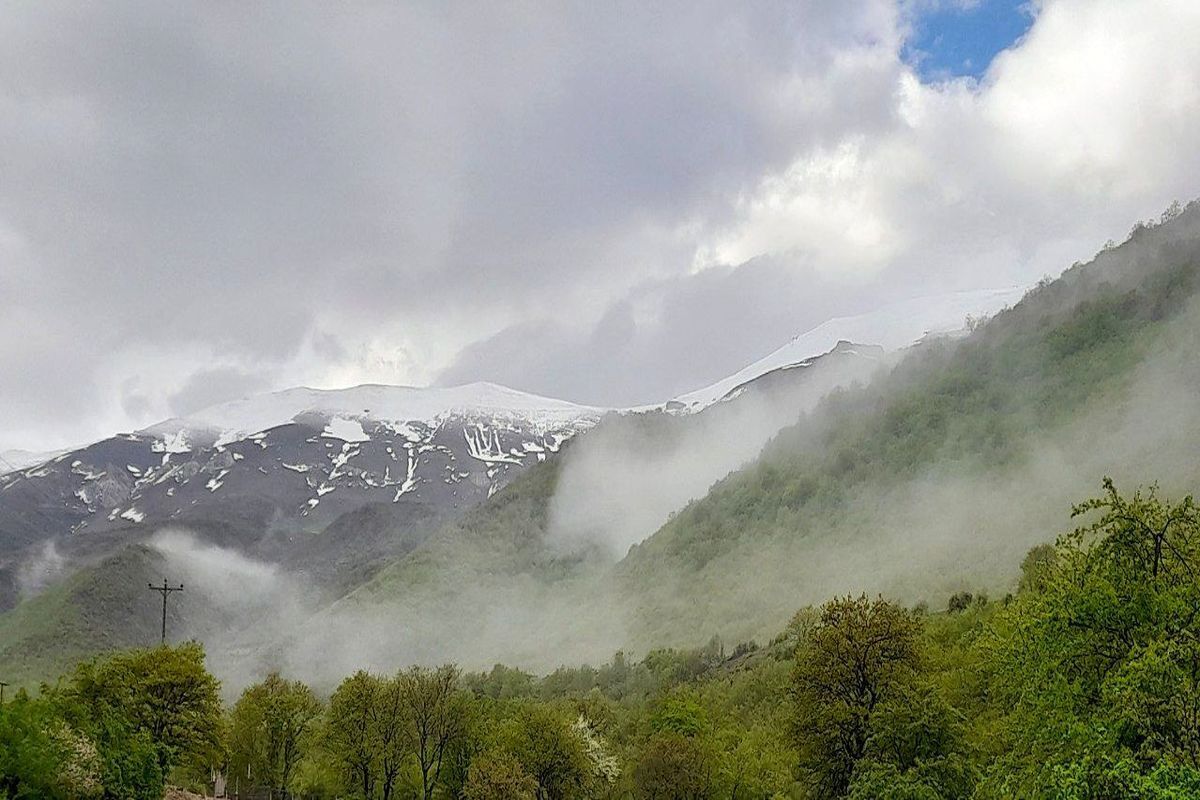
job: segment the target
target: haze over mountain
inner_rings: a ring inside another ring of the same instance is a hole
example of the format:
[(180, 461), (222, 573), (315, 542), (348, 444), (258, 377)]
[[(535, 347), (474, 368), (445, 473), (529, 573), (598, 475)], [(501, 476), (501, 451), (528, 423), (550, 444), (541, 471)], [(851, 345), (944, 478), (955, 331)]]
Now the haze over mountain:
[[(299, 389), (242, 398), (78, 448), (0, 476), (0, 522), (5, 532), (0, 559), (0, 596), (6, 609), (69, 582), (78, 570), (107, 586), (135, 565), (194, 573), (198, 563), (250, 564), (297, 595), (288, 604), (313, 609), (364, 582), (469, 510), (491, 497), (530, 467), (555, 458), (573, 439), (599, 425), (567, 462), (553, 516), (559, 550), (568, 557), (594, 550), (603, 562), (618, 558), (711, 484), (755, 455), (768, 439), (836, 387), (867, 379), (895, 353), (923, 339), (961, 331), (969, 318), (984, 318), (1020, 297), (1018, 289), (949, 294), (885, 307), (871, 314), (826, 322), (717, 384), (653, 406), (627, 410), (589, 408), (483, 383), (451, 388), (364, 386), (334, 391)], [(240, 632), (218, 594), (190, 618), (193, 635)], [(854, 336), (873, 336), (888, 346), (848, 341)]]
[[(192, 528), (217, 543), (307, 572), (321, 584), (350, 585), (375, 571), (383, 559), (411, 550), (438, 522), (491, 496), (529, 465), (545, 460), (576, 434), (593, 428), (608, 410), (579, 406), (486, 383), (450, 388), (363, 386), (339, 391), (295, 389), (228, 402), (63, 453), (0, 475), (0, 515), (6, 535), (0, 553), (4, 606), (70, 574), (74, 566), (102, 557), (168, 523)], [(848, 336), (876, 336), (893, 350), (933, 333), (960, 328), (967, 317), (990, 314), (1019, 295), (1013, 291), (986, 291), (923, 299), (852, 319), (832, 320), (719, 383), (657, 406), (669, 411), (695, 413), (737, 395), (773, 374), (807, 366), (825, 354), (856, 362), (853, 368), (827, 368), (820, 381), (802, 379), (814, 401), (829, 388), (864, 376), (879, 362), (869, 341), (861, 351), (845, 347)], [(777, 430), (792, 421), (804, 406), (794, 402), (728, 419), (719, 435), (703, 434), (701, 449), (687, 457), (701, 461), (695, 481), (683, 481), (675, 492), (662, 489), (654, 523), (627, 521), (644, 536), (670, 512), (749, 457)], [(580, 483), (584, 493), (605, 492), (635, 471), (660, 470), (647, 462), (592, 475)], [(715, 453), (714, 440), (724, 440), (726, 453)]]

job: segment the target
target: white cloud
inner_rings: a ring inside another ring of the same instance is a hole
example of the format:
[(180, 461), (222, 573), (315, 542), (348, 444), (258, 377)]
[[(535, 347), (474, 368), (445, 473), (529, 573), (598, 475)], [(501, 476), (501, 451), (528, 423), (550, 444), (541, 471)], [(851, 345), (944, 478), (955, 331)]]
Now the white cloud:
[(43, 449), (146, 424), (200, 373), (219, 368), (276, 386), (490, 378), (578, 400), (609, 403), (695, 387), (734, 370), (826, 316), (859, 312), (885, 297), (1016, 282), (1057, 271), (1200, 188), (1200, 4), (1183, 0), (1046, 0), (1026, 38), (998, 57), (983, 79), (923, 85), (901, 58), (902, 40), (922, 2), (817, 0), (734, 8), (722, 3), (463, 14), (448, 6), (352, 8), (334, 14), (270, 6), (252, 20), (233, 9), (203, 6), (183, 11), (132, 1), (78, 9), (72, 4), (40, 3), (0, 21), (1, 90), (0, 283), (7, 304), (0, 318), (0, 445)]

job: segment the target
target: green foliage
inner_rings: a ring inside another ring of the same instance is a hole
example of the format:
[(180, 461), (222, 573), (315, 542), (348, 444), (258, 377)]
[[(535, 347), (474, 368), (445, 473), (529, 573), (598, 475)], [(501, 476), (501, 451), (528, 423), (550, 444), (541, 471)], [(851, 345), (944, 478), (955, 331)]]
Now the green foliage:
[(593, 768), (583, 741), (572, 729), (570, 724), (557, 710), (539, 705), (526, 705), (502, 726), (498, 738), (499, 746), (512, 755), (536, 784), (536, 794), (539, 800), (574, 800), (588, 797), (595, 780)]
[(963, 721), (960, 714), (948, 704), (938, 691), (929, 687), (907, 687), (880, 705), (870, 719), (870, 734), (862, 760), (856, 764), (848, 795), (857, 800), (872, 798), (924, 798), (943, 800), (969, 796), (974, 780), (973, 769), (966, 747)]
[(89, 719), (99, 721), (117, 719), (128, 721), (132, 729), (149, 736), (154, 745), (158, 763), (164, 775), (176, 767), (205, 769), (222, 758), (221, 728), (222, 710), (219, 694), (219, 682), (205, 669), (203, 648), (194, 642), (176, 646), (122, 652), (106, 660), (80, 664), (61, 692), (66, 703), (82, 707)]
[(714, 796), (717, 769), (713, 755), (701, 740), (665, 728), (653, 735), (644, 747), (633, 774), (637, 797), (647, 800), (706, 800)]
[(43, 686), (42, 695), (35, 699), (23, 692), (0, 708), (0, 798), (103, 798), (107, 800), (162, 800), (165, 778), (174, 771), (182, 777), (221, 762), (220, 734), (221, 712), (217, 681), (205, 670), (203, 649), (190, 643), (176, 648), (164, 647), (118, 654), (105, 661), (83, 663), (55, 687)]
[(796, 707), (796, 733), (801, 770), (817, 797), (841, 797), (847, 792), (857, 763), (864, 757), (878, 707), (898, 696), (908, 682), (912, 680), (918, 666), (920, 622), (912, 613), (882, 599), (870, 600), (866, 597), (837, 599), (826, 604), (806, 643), (798, 650), (792, 692)]
[(650, 719), (651, 728), (656, 732), (674, 734), (686, 737), (694, 737), (706, 732), (707, 724), (704, 710), (698, 701), (688, 693), (678, 692), (665, 698), (659, 707), (652, 715)]
[(410, 752), (398, 679), (386, 678), (359, 671), (342, 682), (331, 697), (324, 732), (324, 744), (338, 766), (343, 785), (354, 796), (368, 800), (378, 797), (390, 798), (403, 765)]
[(963, 591), (956, 593), (950, 597), (947, 606), (948, 610), (952, 613), (956, 613), (964, 611), (971, 605), (974, 600), (972, 593)]
[(14, 700), (0, 707), (0, 796), (9, 800), (26, 800), (64, 798), (68, 796), (67, 787), (62, 785), (59, 776), (68, 760), (67, 748), (62, 740), (52, 735), (55, 728), (62, 725), (46, 702), (31, 699), (23, 693)]
[(255, 785), (268, 788), (285, 796), (291, 787), (294, 772), (310, 745), (312, 731), (322, 711), (321, 705), (309, 687), (298, 681), (287, 681), (273, 671), (265, 680), (245, 689), (230, 714), (229, 751), (229, 767), (232, 775), (246, 776)]
[(503, 751), (487, 751), (471, 761), (467, 780), (462, 793), (463, 800), (536, 800), (538, 785), (513, 756)]
[[(1074, 508), (1082, 525), (1053, 545), (1030, 551), (1015, 596), (993, 603), (976, 591), (952, 613), (925, 614), (879, 598), (845, 597), (799, 612), (768, 647), (735, 647), (728, 655), (718, 640), (700, 648), (655, 650), (637, 662), (618, 652), (608, 665), (563, 668), (541, 678), (505, 667), (463, 677), (455, 667), (411, 668), (386, 677), (359, 672), (342, 681), (323, 710), (307, 686), (272, 675), (244, 692), (229, 716), (229, 766), (266, 777), (276, 792), (299, 798), (599, 800), (620, 798), (932, 800), (1012, 798), (1180, 800), (1200, 796), (1200, 508), (1189, 498), (1168, 502), (1153, 488), (1122, 495), (1106, 480), (1103, 494)], [(0, 797), (161, 800), (165, 770), (221, 757), (212, 741), (215, 682), (203, 672), (202, 651), (190, 645), (121, 654), (105, 662), (83, 664), (61, 685), (34, 699), (22, 693), (0, 710)]]
[(1161, 500), (1154, 489), (1122, 497), (1108, 479), (1102, 496), (1075, 507), (1076, 516), (1093, 515), (1097, 518), (1060, 540), (1053, 560), (1043, 566), (1037, 586), (1019, 594), (1016, 602), (998, 615), (993, 638), (982, 646), (991, 679), (988, 689), (998, 706), (1006, 710), (1000, 728), (1009, 750), (992, 768), (985, 787), (995, 796), (1015, 791), (1030, 796), (1091, 796), (1080, 786), (1122, 785), (1135, 797), (1187, 785), (1200, 761), (1200, 687), (1195, 676), (1200, 673), (1197, 611), (1200, 607), (1200, 513), (1190, 497), (1173, 504)]
[[(777, 630), (796, 603), (795, 586), (832, 581), (829, 555), (860, 547), (873, 553), (872, 540), (895, 526), (897, 537), (920, 539), (919, 525), (941, 522), (940, 498), (928, 486), (955, 481), (988, 489), (1025, 478), (1048, 442), (1061, 443), (1070, 461), (1100, 471), (1129, 465), (1088, 451), (1109, 436), (1136, 394), (1149, 362), (1195, 363), (1179, 331), (1196, 330), (1200, 267), (1194, 235), (1182, 228), (1131, 242), (1030, 292), (1020, 303), (979, 326), (963, 340), (926, 342), (869, 385), (838, 392), (792, 427), (781, 432), (756, 461), (728, 476), (632, 551), (618, 569), (623, 589), (635, 600), (634, 631), (643, 647), (679, 643), (681, 631), (714, 630), (740, 637), (760, 636), (764, 621)], [(957, 587), (939, 585), (938, 565), (914, 559), (911, 587), (928, 598)], [(1021, 534), (998, 517), (978, 522), (993, 549)], [(896, 523), (895, 503), (928, 492), (931, 502), (912, 515), (915, 531)], [(1014, 553), (973, 569), (993, 575), (1010, 567)], [(1178, 433), (1182, 442), (1194, 441), (1195, 413)], [(1173, 487), (1200, 475), (1194, 469), (1172, 479)], [(1037, 498), (1040, 503), (1061, 501), (1062, 495)], [(981, 560), (990, 556), (981, 548), (969, 553)], [(1073, 476), (1063, 475), (1075, 492)]]
[(423, 800), (430, 800), (439, 781), (444, 758), (448, 749), (465, 736), (468, 717), (466, 697), (459, 689), (460, 673), (456, 666), (446, 665), (433, 670), (414, 667), (397, 676), (399, 695), (420, 772)]

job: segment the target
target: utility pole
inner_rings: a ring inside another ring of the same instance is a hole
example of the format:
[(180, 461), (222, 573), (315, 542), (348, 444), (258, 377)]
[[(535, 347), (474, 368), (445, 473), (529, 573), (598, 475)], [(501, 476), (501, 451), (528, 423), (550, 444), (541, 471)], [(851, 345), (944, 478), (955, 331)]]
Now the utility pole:
[(9, 684), (0, 680), (0, 705), (3, 705), (4, 699), (4, 690)]
[(162, 615), (161, 644), (165, 646), (166, 636), (166, 621), (167, 601), (168, 595), (172, 592), (182, 592), (184, 587), (181, 583), (178, 587), (170, 587), (164, 577), (161, 587), (153, 584), (148, 584), (148, 588), (161, 594), (162, 596)]

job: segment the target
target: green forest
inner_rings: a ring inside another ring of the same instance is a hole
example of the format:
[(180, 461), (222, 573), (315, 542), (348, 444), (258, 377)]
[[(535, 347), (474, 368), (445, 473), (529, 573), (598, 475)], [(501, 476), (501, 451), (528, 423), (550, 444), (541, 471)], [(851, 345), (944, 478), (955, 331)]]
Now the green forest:
[(654, 650), (636, 662), (617, 652), (604, 666), (561, 668), (542, 677), (499, 665), (483, 673), (464, 673), (454, 666), (405, 668), (393, 674), (354, 673), (330, 691), (272, 673), (227, 705), (197, 643), (129, 651), (82, 663), (54, 683), (8, 697), (0, 712), (0, 798), (110, 798), (160, 800), (167, 783), (202, 790), (217, 770), (245, 797), (519, 799), (650, 798), (1182, 798), (1200, 795), (1200, 515), (1192, 496), (1172, 500), (1153, 486), (1122, 490), (1107, 479), (1099, 493), (1072, 508), (1073, 530), (1027, 553), (1018, 584), (1001, 598), (957, 592), (941, 608), (907, 607), (880, 596), (843, 596), (801, 610), (771, 642), (711, 643), (701, 648)]

